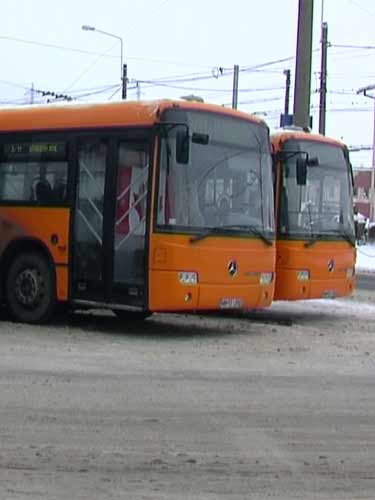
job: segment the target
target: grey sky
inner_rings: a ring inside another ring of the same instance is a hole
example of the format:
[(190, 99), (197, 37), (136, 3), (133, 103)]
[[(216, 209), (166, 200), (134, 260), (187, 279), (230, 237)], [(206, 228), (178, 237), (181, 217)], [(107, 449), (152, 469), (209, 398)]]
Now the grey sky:
[[(38, 89), (70, 94), (80, 101), (119, 99), (120, 73), (120, 45), (117, 40), (94, 32), (81, 31), (82, 24), (89, 24), (122, 37), (130, 82), (129, 98), (136, 98), (133, 80), (158, 81), (160, 85), (141, 83), (141, 98), (177, 97), (192, 93), (201, 95), (206, 101), (230, 105), (232, 81), (230, 71), (235, 63), (248, 70), (240, 73), (240, 110), (262, 113), (271, 128), (277, 126), (283, 105), (285, 78), (282, 70), (290, 67), (294, 83), (294, 60), (266, 66), (260, 71), (250, 70), (255, 66), (295, 56), (298, 0), (232, 0), (228, 2), (217, 0), (108, 0), (104, 1), (3, 0), (0, 22), (1, 69), (0, 78), (1, 103), (24, 103), (29, 101), (31, 82)], [(358, 88), (375, 82), (375, 50), (341, 48), (334, 45), (374, 45), (375, 5), (373, 0), (324, 0), (324, 20), (328, 22), (328, 33), (331, 46), (328, 57), (328, 101), (327, 134), (340, 138), (349, 144), (371, 144), (373, 135), (373, 101), (355, 94)], [(320, 64), (319, 42), (322, 0), (315, 0), (313, 73), (311, 102), (315, 131), (318, 125), (316, 109), (318, 102), (317, 90)], [(103, 56), (25, 43), (13, 39), (19, 39), (97, 53)], [(352, 156), (355, 163), (369, 162), (369, 152)], [(178, 80), (189, 76), (200, 79), (183, 82), (173, 81), (161, 83), (162, 79)], [(214, 79), (218, 67), (224, 68), (224, 75)]]

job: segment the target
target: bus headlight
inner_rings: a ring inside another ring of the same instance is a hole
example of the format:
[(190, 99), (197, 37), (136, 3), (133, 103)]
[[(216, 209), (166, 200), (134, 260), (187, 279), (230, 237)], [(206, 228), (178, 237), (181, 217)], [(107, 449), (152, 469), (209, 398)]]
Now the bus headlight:
[(179, 272), (178, 277), (179, 277), (179, 281), (181, 284), (188, 285), (197, 285), (198, 281), (198, 274), (195, 272)]
[(349, 279), (353, 278), (354, 274), (354, 268), (348, 268), (346, 271), (346, 277)]
[(310, 275), (309, 270), (300, 270), (302, 271), (298, 271), (297, 275), (297, 279), (300, 281), (308, 281), (310, 279)]
[(273, 280), (273, 273), (271, 272), (260, 273), (260, 284), (263, 285), (269, 285)]

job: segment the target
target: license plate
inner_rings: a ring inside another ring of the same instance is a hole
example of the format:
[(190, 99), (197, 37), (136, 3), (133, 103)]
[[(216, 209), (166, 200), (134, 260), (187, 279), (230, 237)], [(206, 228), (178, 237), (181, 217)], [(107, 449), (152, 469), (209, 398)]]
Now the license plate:
[(220, 301), (219, 305), (220, 309), (239, 309), (243, 307), (243, 300), (239, 298), (222, 298)]
[(323, 293), (323, 298), (329, 299), (333, 299), (336, 298), (336, 290), (325, 290)]

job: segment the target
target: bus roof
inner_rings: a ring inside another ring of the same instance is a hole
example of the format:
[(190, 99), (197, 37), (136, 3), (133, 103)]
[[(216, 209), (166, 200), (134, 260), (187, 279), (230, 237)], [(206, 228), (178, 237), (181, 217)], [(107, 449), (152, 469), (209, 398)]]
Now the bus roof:
[(214, 112), (243, 119), (266, 126), (264, 121), (255, 116), (235, 110), (217, 105), (179, 100), (161, 100), (157, 101), (124, 101), (109, 103), (32, 105), (13, 108), (0, 108), (0, 132), (43, 130), (57, 130), (83, 128), (94, 128), (119, 127), (128, 125), (135, 126), (150, 126), (159, 122), (161, 114), (167, 109), (176, 108)]
[(313, 141), (332, 145), (337, 146), (342, 148), (346, 147), (344, 143), (336, 139), (322, 135), (322, 134), (311, 133), (300, 129), (294, 128), (281, 128), (271, 133), (271, 139), (272, 145), (275, 150), (280, 150), (285, 142), (290, 140), (305, 141)]

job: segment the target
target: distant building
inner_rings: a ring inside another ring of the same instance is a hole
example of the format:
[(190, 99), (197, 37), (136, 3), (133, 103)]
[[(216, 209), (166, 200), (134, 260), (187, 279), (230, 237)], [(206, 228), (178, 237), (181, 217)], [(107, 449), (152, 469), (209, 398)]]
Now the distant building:
[(371, 191), (371, 185), (373, 177), (373, 169), (369, 168), (363, 168), (357, 169), (353, 168), (354, 178), (354, 206), (359, 210), (357, 211), (372, 221), (375, 219), (375, 199), (374, 194), (372, 189)]

